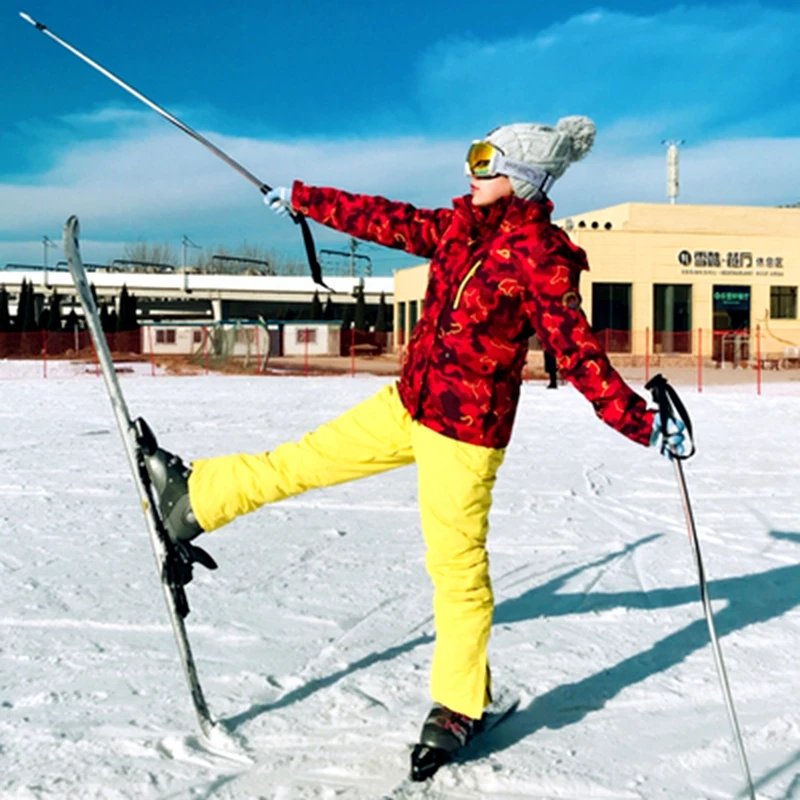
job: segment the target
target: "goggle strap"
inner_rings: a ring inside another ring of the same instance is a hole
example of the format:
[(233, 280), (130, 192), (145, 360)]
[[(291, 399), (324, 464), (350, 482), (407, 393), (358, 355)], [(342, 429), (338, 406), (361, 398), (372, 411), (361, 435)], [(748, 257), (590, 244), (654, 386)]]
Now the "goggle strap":
[(544, 194), (547, 194), (555, 181), (555, 177), (543, 169), (501, 156), (498, 159), (497, 169), (499, 173), (525, 181), (531, 184)]

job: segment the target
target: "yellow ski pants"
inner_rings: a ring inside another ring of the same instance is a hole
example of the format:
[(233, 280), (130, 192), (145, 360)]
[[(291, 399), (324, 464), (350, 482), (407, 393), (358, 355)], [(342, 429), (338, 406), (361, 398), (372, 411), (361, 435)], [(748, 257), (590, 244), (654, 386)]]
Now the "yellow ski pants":
[(401, 402), (394, 384), (297, 441), (283, 444), (263, 454), (239, 454), (195, 461), (189, 483), (191, 505), (202, 527), (209, 532), (256, 508), (316, 488), (339, 484), (416, 462), (422, 527), (426, 545), (426, 565), (434, 587), (434, 612), (436, 636), (431, 678), (432, 700), (471, 717), (479, 718), (490, 697), (487, 651), (493, 608), (486, 542), (493, 485), (506, 451), (459, 442), (433, 431), (412, 419)]

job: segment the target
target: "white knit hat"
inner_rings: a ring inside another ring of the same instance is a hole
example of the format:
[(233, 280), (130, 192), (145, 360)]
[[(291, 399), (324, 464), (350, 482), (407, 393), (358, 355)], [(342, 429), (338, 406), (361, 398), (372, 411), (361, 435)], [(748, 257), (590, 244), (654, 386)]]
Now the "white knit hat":
[(485, 140), (496, 146), (508, 158), (544, 170), (551, 178), (542, 188), (517, 177), (509, 176), (515, 194), (523, 199), (533, 199), (540, 193), (545, 195), (553, 180), (560, 178), (570, 164), (583, 158), (591, 148), (595, 138), (596, 126), (589, 118), (582, 116), (571, 116), (560, 119), (555, 127), (533, 123), (517, 123), (496, 128), (488, 134)]

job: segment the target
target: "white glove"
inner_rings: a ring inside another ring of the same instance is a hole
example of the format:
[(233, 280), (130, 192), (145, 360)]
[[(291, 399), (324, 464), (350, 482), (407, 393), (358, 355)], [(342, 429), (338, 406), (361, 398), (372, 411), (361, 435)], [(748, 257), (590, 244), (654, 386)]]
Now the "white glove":
[(279, 216), (288, 216), (292, 210), (290, 199), (291, 197), (291, 189), (286, 187), (275, 187), (264, 195), (264, 203), (268, 206)]
[(650, 442), (651, 446), (657, 446), (662, 454), (666, 455), (671, 458), (672, 454), (684, 455), (685, 425), (680, 419), (669, 418), (667, 422), (667, 430), (665, 434), (661, 431), (661, 415), (657, 414), (654, 421)]

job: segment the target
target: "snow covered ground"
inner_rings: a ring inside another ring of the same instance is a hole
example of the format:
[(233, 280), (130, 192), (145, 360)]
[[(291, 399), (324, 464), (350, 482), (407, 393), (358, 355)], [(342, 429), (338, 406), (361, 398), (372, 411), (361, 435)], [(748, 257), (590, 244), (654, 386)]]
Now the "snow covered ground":
[[(201, 750), (140, 510), (102, 382), (91, 375), (49, 380), (5, 372), (0, 387), (0, 793), (3, 800), (38, 798), (380, 798), (406, 774), (409, 750), (428, 706), (427, 681), (432, 645), (431, 594), (424, 568), (413, 467), (269, 506), (202, 540), (221, 566), (214, 575), (201, 570), (189, 588), (189, 631), (209, 705), (250, 754), (252, 764), (232, 762)], [(716, 674), (673, 466), (650, 450), (635, 446), (597, 421), (585, 400), (568, 387), (549, 393), (538, 383), (525, 386), (515, 436), (497, 484), (490, 545), (497, 606), (491, 653), (495, 683), (521, 692), (522, 708), (473, 749), (464, 763), (449, 766), (411, 795), (429, 798), (712, 799), (742, 797), (744, 782)], [(800, 798), (800, 385), (786, 382), (758, 397), (750, 386), (682, 390), (697, 431), (699, 454), (685, 466), (723, 652), (759, 798)], [(165, 446), (188, 458), (269, 447), (302, 433), (380, 388), (382, 378), (158, 377), (121, 375), (131, 413), (145, 415)]]

